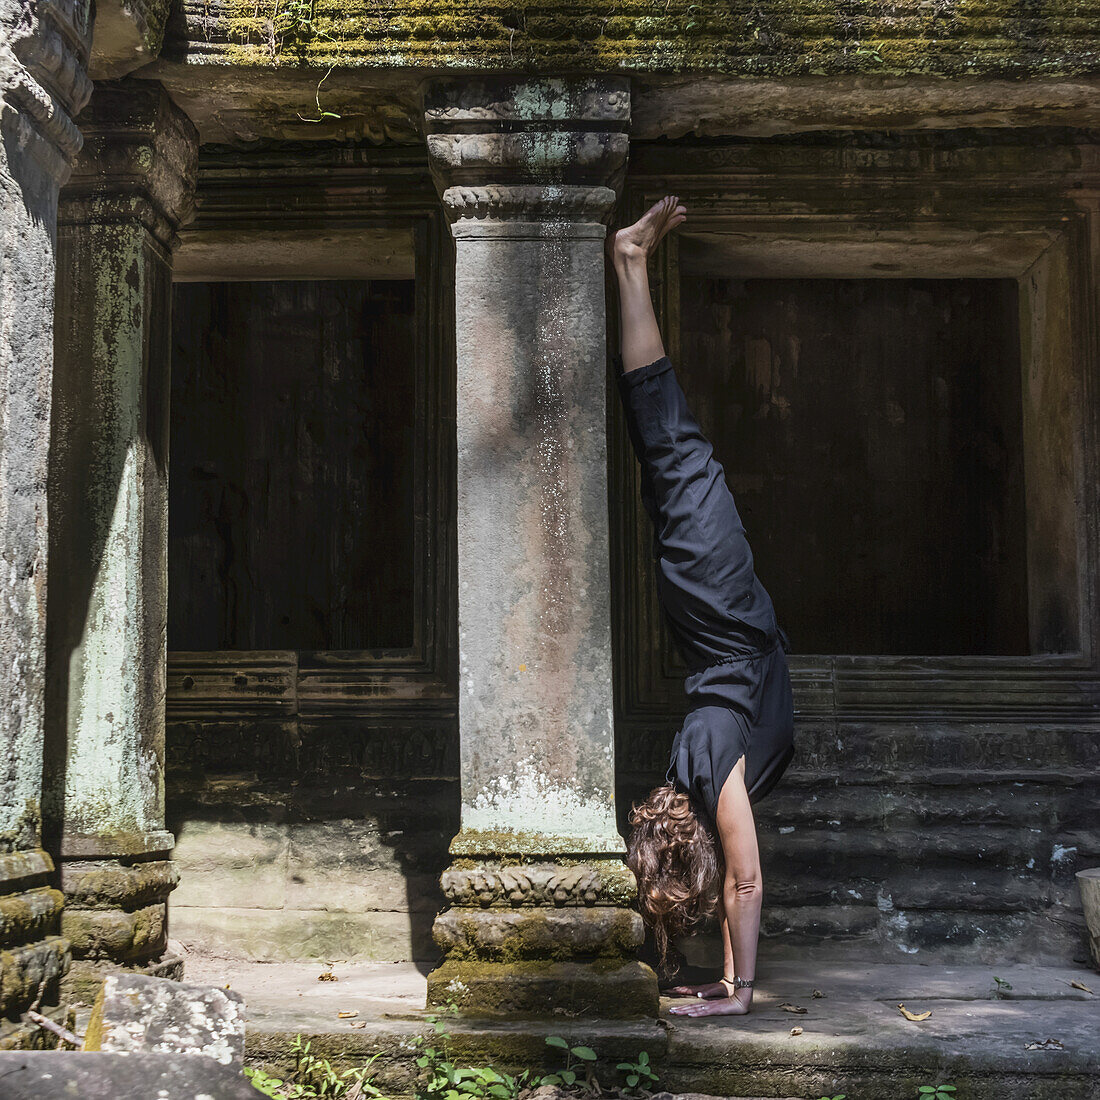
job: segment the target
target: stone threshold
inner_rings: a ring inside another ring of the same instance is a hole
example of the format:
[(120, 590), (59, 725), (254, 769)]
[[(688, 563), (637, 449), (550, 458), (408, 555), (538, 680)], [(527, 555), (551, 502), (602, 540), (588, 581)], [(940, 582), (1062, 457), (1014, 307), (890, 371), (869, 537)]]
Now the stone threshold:
[[(663, 997), (660, 1021), (550, 1020), (473, 1024), (455, 1019), (449, 1026), (455, 1062), (511, 1066), (547, 1063), (546, 1035), (556, 1034), (593, 1047), (602, 1056), (598, 1076), (609, 1085), (618, 1080), (613, 1065), (647, 1049), (659, 1067), (662, 1090), (729, 1097), (816, 1098), (844, 1093), (855, 1100), (916, 1098), (919, 1084), (952, 1083), (967, 1100), (992, 1100), (1006, 1095), (1073, 1100), (1100, 1099), (1100, 974), (1085, 966), (886, 964), (785, 947), (779, 958), (764, 944), (757, 992), (750, 1016), (684, 1020), (667, 1014), (672, 1001)], [(348, 1067), (379, 1053), (377, 1083), (392, 1096), (410, 1095), (415, 1074), (413, 1039), (424, 1027), (425, 976), (415, 964), (332, 964), (336, 982), (318, 982), (326, 963), (255, 964), (190, 956), (186, 966), (187, 980), (232, 986), (247, 999), (249, 1060), (285, 1070), (292, 1062), (288, 1051), (296, 1034), (312, 1037), (315, 1052)], [(910, 1022), (898, 1009), (899, 1002), (915, 1013), (932, 1011), (926, 1021)], [(1069, 984), (1075, 980), (1096, 991), (1093, 995)], [(790, 1013), (784, 1003), (806, 1008), (806, 1013)], [(340, 1020), (340, 1011), (359, 1014)]]

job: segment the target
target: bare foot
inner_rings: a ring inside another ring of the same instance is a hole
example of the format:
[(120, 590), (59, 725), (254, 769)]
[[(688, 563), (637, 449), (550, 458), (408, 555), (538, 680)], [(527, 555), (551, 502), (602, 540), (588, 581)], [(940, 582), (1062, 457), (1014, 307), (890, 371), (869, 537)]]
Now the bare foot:
[(664, 236), (686, 219), (686, 207), (680, 204), (678, 196), (668, 195), (656, 203), (637, 221), (610, 234), (608, 241), (608, 251), (616, 263), (629, 262), (646, 262)]
[(675, 997), (694, 997), (704, 999), (726, 998), (731, 993), (721, 981), (694, 985), (678, 985), (667, 990), (667, 995)]
[(719, 999), (703, 1000), (697, 1003), (673, 1006), (670, 1010), (670, 1014), (693, 1017), (736, 1015), (743, 1015), (751, 1012), (751, 990), (750, 996), (744, 1000), (736, 996)]

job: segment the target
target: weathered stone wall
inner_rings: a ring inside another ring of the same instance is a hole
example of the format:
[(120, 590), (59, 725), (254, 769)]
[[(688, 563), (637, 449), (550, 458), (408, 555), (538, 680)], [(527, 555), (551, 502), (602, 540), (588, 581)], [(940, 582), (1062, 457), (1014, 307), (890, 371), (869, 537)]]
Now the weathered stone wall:
[(168, 821), (178, 840), (174, 855), (182, 879), (172, 898), (170, 934), (190, 948), (271, 961), (288, 958), (385, 960), (434, 957), (430, 926), (442, 902), (438, 879), (448, 860), (447, 845), (459, 826), (457, 731), (454, 721), (396, 724), (329, 721), (240, 719), (220, 722), (168, 722)]
[[(1063, 725), (816, 721), (801, 717), (797, 729), (798, 756), (783, 783), (757, 810), (766, 883), (763, 935), (796, 944), (829, 944), (884, 959), (997, 961), (1006, 957), (1067, 961), (1085, 953), (1083, 923), (1072, 872), (1100, 861), (1097, 808), (1100, 803), (1100, 744), (1092, 728)], [(304, 724), (169, 723), (168, 827), (178, 836), (174, 857), (182, 879), (172, 896), (170, 934), (191, 948), (259, 959), (434, 959), (431, 924), (445, 902), (438, 879), (449, 860), (446, 846), (458, 828), (457, 733), (453, 728), (322, 729)], [(622, 811), (662, 779), (675, 724), (670, 720), (620, 733), (618, 801)], [(710, 939), (702, 936), (691, 957), (704, 958)]]

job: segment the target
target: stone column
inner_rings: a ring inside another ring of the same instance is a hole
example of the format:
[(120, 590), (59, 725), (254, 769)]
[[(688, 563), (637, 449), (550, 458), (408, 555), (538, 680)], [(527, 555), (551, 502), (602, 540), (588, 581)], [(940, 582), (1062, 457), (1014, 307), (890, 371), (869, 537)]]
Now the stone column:
[(61, 924), (76, 957), (70, 985), (79, 989), (109, 962), (147, 967), (165, 952), (167, 895), (178, 879), (168, 855), (175, 841), (163, 826), (167, 583), (167, 499), (172, 257), (178, 226), (192, 215), (197, 149), (196, 130), (157, 83), (126, 81), (99, 85), (80, 120), (86, 143), (60, 201), (55, 385), (49, 486), (51, 594), (48, 667), (47, 820), (57, 835), (66, 905)]
[(429, 156), (456, 241), (456, 281), (460, 714), (462, 827), (450, 848), (455, 859), (441, 881), (451, 908), (438, 918), (433, 932), (448, 958), (429, 978), (429, 1004), (455, 1003), (473, 1015), (567, 1012), (611, 1016), (655, 1014), (657, 1003), (655, 976), (632, 956), (643, 938), (640, 919), (630, 906), (636, 892), (615, 822), (605, 422), (606, 357), (603, 247), (606, 227), (628, 146), (629, 90), (625, 80), (449, 82), (427, 89), (425, 115)]
[[(84, 105), (92, 87), (85, 74), (91, 28), (89, 5), (81, 0), (0, 0), (0, 954), (0, 1017), (14, 1019), (41, 992), (49, 1004), (68, 959), (68, 944), (57, 934), (61, 895), (48, 884), (54, 868), (41, 843), (41, 797), (45, 683), (47, 530), (46, 493), (52, 370), (56, 208), (59, 188), (81, 143), (71, 116)], [(0, 1021), (0, 1047), (22, 1042), (9, 1024)]]

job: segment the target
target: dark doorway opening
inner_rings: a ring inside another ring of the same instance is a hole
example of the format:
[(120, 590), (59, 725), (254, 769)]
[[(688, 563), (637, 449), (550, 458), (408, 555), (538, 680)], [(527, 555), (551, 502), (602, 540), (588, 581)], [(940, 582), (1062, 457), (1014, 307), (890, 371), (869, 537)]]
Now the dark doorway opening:
[(170, 487), (168, 649), (173, 650), (362, 650), (409, 647), (413, 644), (415, 543), (414, 495), (416, 390), (416, 305), (413, 279), (186, 283), (175, 286)]
[(1021, 376), (1017, 286), (1012, 279), (736, 279), (684, 273), (680, 287), (682, 372), (687, 390), (726, 470), (754, 549), (757, 567), (798, 654), (1023, 655), (1029, 653)]

